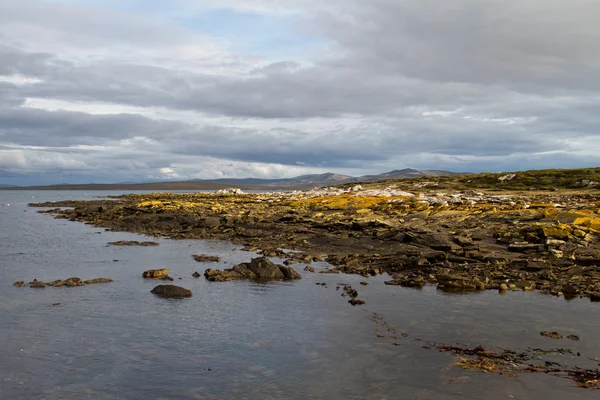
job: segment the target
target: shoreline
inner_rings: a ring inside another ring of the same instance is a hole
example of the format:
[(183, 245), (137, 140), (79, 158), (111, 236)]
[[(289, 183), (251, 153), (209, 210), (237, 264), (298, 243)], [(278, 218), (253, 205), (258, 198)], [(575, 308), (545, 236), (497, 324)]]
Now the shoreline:
[[(598, 231), (600, 227), (600, 195), (593, 191), (511, 192), (478, 192), (471, 190), (445, 190), (438, 192), (418, 187), (400, 190), (396, 185), (354, 186), (274, 193), (242, 194), (233, 192), (176, 194), (164, 193), (122, 195), (108, 200), (69, 201), (29, 204), (35, 207), (55, 207), (39, 212), (54, 214), (59, 218), (82, 222), (109, 229), (177, 239), (209, 239), (224, 240), (243, 245), (247, 251), (259, 251), (263, 256), (285, 258), (287, 264), (304, 264), (324, 260), (334, 266), (327, 272), (357, 274), (365, 276), (387, 273), (394, 278), (386, 284), (418, 288), (430, 283), (445, 291), (518, 290), (536, 290), (564, 298), (588, 297), (593, 301), (600, 301), (600, 251)], [(301, 251), (289, 253), (280, 249)]]

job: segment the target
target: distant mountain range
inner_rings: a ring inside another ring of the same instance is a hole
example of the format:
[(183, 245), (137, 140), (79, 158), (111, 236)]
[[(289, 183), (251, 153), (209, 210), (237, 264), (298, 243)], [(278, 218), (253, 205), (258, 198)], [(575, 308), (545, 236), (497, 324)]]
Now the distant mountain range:
[(96, 184), (80, 184), (76, 185), (66, 184), (46, 186), (38, 186), (20, 187), (0, 185), (0, 189), (55, 190), (215, 190), (230, 187), (236, 187), (248, 190), (254, 189), (258, 190), (281, 189), (304, 189), (308, 188), (330, 186), (349, 183), (372, 182), (390, 179), (416, 178), (427, 176), (443, 176), (454, 175), (458, 173), (440, 170), (420, 170), (407, 168), (376, 175), (368, 175), (357, 177), (332, 173), (304, 175), (292, 178), (270, 179), (249, 178), (237, 179), (196, 180), (140, 183)]
[(455, 175), (456, 173), (440, 170), (420, 170), (407, 168), (400, 170), (396, 170), (381, 174), (375, 175), (368, 175), (357, 177), (332, 173), (304, 175), (292, 178), (276, 179), (260, 179), (256, 178), (234, 179), (200, 180), (194, 180), (197, 182), (206, 182), (225, 183), (231, 185), (244, 185), (268, 187), (303, 188), (307, 188), (329, 186), (350, 183), (382, 181), (383, 180), (392, 179), (415, 178), (427, 176), (442, 176)]

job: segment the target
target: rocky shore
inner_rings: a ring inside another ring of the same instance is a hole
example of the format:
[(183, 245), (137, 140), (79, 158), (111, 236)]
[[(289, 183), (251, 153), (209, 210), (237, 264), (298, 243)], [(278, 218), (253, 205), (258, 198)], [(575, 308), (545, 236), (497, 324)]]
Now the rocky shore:
[[(577, 190), (523, 191), (491, 191), (442, 187), (434, 182), (406, 181), (401, 184), (391, 182), (280, 193), (246, 194), (238, 190), (215, 193), (176, 194), (164, 193), (120, 196), (109, 200), (73, 201), (34, 204), (30, 206), (52, 208), (41, 212), (54, 214), (59, 218), (87, 223), (110, 230), (134, 232), (177, 239), (216, 239), (232, 241), (264, 256), (283, 258), (286, 265), (326, 260), (333, 267), (321, 272), (358, 274), (366, 276), (387, 273), (393, 277), (386, 284), (419, 288), (429, 284), (447, 291), (497, 290), (501, 292), (532, 290), (567, 298), (583, 296), (600, 302), (600, 193), (595, 185)], [(505, 176), (505, 181), (515, 177)]]

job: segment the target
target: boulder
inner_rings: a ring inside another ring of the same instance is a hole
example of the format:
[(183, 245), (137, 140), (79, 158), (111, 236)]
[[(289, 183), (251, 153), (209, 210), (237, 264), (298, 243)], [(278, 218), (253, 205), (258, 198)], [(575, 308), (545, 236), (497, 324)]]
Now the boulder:
[(164, 279), (168, 278), (169, 270), (167, 269), (156, 269), (154, 270), (148, 270), (143, 272), (142, 277), (148, 279)]
[(192, 296), (192, 292), (187, 289), (173, 285), (160, 285), (153, 288), (150, 292), (158, 296), (168, 298), (183, 298)]
[(63, 286), (73, 287), (78, 286), (82, 286), (84, 285), (81, 278), (75, 277), (70, 277), (72, 278), (65, 279), (62, 283)]
[(300, 279), (301, 275), (297, 273), (294, 269), (281, 265), (275, 264), (265, 257), (259, 257), (251, 260), (251, 263), (243, 263), (236, 265), (232, 268), (221, 271), (219, 270), (207, 269), (204, 274), (205, 278), (210, 281), (215, 281), (222, 282), (226, 281), (247, 279), (260, 280), (285, 280)]
[(39, 281), (36, 279), (33, 280), (33, 281), (29, 283), (29, 287), (32, 288), (45, 288), (46, 286), (47, 285), (43, 282)]

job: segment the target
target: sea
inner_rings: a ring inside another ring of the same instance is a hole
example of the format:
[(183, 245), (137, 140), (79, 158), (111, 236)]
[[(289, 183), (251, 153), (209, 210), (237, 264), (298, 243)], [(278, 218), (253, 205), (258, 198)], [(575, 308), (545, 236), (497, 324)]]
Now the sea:
[[(150, 238), (131, 233), (114, 232), (36, 212), (40, 209), (27, 207), (32, 202), (92, 199), (125, 192), (63, 191), (0, 191), (0, 399), (432, 399), (588, 399), (600, 397), (600, 391), (577, 388), (569, 378), (540, 373), (523, 373), (516, 377), (457, 368), (455, 355), (426, 348), (441, 343), (502, 349), (569, 348), (574, 353), (565, 360), (571, 365), (593, 365), (600, 354), (600, 304), (584, 299), (567, 300), (533, 292), (447, 294), (430, 286), (420, 290), (383, 285), (389, 276), (369, 277), (317, 273), (327, 265), (315, 262), (316, 273), (304, 272), (302, 263), (293, 266), (304, 277), (299, 281), (262, 283), (243, 281), (218, 283), (191, 276), (197, 270), (201, 275), (206, 268), (227, 268), (256, 256), (229, 242)], [(168, 267), (176, 285), (192, 290), (193, 297), (186, 299), (164, 299), (149, 293), (159, 282), (140, 278), (143, 270)], [(37, 289), (13, 287), (14, 281), (51, 280), (71, 278), (112, 277), (112, 283), (85, 286)], [(156, 240), (161, 245), (153, 247), (113, 247), (106, 243), (120, 240)], [(366, 304), (352, 307), (338, 286), (352, 284)], [(579, 341), (549, 339), (540, 335), (540, 331), (557, 331), (564, 335), (579, 335)], [(219, 255), (223, 260), (217, 264), (197, 263), (192, 254)]]

